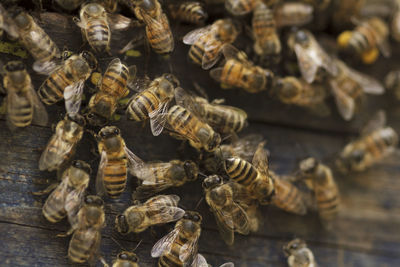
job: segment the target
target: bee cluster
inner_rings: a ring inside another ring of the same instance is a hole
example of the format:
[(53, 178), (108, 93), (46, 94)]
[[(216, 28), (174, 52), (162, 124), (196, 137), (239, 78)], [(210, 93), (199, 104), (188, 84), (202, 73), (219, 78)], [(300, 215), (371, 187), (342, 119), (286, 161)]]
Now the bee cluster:
[[(252, 95), (264, 91), (284, 104), (299, 106), (321, 117), (331, 114), (325, 99), (332, 95), (343, 120), (351, 120), (363, 106), (365, 94), (383, 94), (385, 85), (400, 99), (400, 70), (387, 74), (384, 86), (377, 80), (353, 69), (338, 57), (348, 57), (365, 64), (373, 64), (381, 54), (387, 58), (390, 54), (389, 38), (396, 42), (400, 40), (400, 1), (392, 0), (385, 15), (375, 11), (373, 4), (360, 0), (289, 1), (277, 0), (207, 0), (203, 2), (187, 1), (127, 0), (112, 1), (54, 0), (50, 8), (75, 16), (67, 16), (82, 30), (82, 36), (89, 49), (78, 52), (62, 51), (29, 13), (12, 1), (5, 1), (5, 8), (0, 4), (0, 28), (10, 40), (17, 41), (35, 58), (31, 69), (46, 78), (36, 92), (25, 64), (21, 60), (2, 63), (3, 83), (6, 95), (4, 104), (9, 128), (13, 131), (34, 124), (44, 126), (49, 122), (45, 105), (52, 105), (64, 101), (66, 114), (56, 125), (55, 132), (44, 149), (39, 161), (40, 171), (56, 171), (59, 181), (35, 195), (50, 194), (42, 209), (44, 217), (53, 224), (67, 218), (72, 228), (65, 235), (72, 235), (67, 255), (72, 262), (95, 264), (99, 258), (106, 265), (100, 254), (101, 232), (105, 225), (104, 199), (118, 199), (126, 189), (128, 173), (139, 183), (132, 194), (132, 205), (115, 218), (115, 230), (121, 234), (140, 233), (152, 226), (175, 222), (175, 228), (153, 246), (151, 256), (159, 259), (158, 266), (208, 266), (206, 259), (198, 251), (202, 217), (199, 212), (185, 210), (178, 206), (181, 196), (159, 194), (169, 188), (182, 186), (201, 177), (206, 202), (215, 218), (221, 237), (227, 245), (233, 245), (235, 232), (244, 235), (258, 231), (262, 217), (258, 210), (260, 205), (272, 205), (287, 212), (302, 215), (316, 208), (323, 226), (330, 229), (340, 207), (340, 195), (330, 167), (313, 157), (301, 160), (296, 171), (287, 175), (278, 175), (268, 165), (269, 152), (265, 147), (266, 141), (259, 135), (236, 136), (248, 123), (247, 113), (241, 109), (224, 104), (224, 99), (209, 100), (203, 88), (193, 81), (194, 92), (182, 88), (179, 75), (170, 63), (170, 71), (152, 79), (136, 75), (141, 66), (129, 66), (120, 59), (142, 43), (168, 65), (178, 38), (171, 29), (170, 20), (176, 24), (191, 24), (200, 27), (183, 35), (183, 43), (189, 45), (188, 58), (221, 84), (221, 89), (239, 88)], [(198, 155), (196, 160), (178, 159), (162, 162), (145, 162), (128, 148), (119, 129), (111, 124), (125, 111), (127, 119), (137, 122), (149, 121), (152, 134), (156, 136), (165, 133), (179, 140), (187, 141)], [(341, 172), (362, 171), (395, 151), (399, 141), (397, 132), (386, 124), (385, 112), (379, 111), (365, 126), (360, 137), (344, 147), (335, 163)], [(95, 195), (88, 195), (92, 166), (81, 160), (74, 160), (75, 152), (85, 132), (91, 133), (97, 143), (100, 160), (95, 181)], [(283, 248), (290, 266), (316, 266), (313, 254), (302, 240), (294, 239)], [(134, 27), (142, 28), (144, 39), (125, 36), (129, 40), (116, 56), (110, 49), (112, 33)], [(337, 32), (337, 45), (328, 51), (313, 34), (329, 27)], [(138, 259), (134, 252), (122, 251), (112, 266), (138, 266)], [(102, 75), (98, 59), (105, 55), (113, 57)], [(85, 89), (90, 83), (97, 88), (87, 103), (83, 99)], [(44, 0), (36, 3), (39, 9), (43, 8)], [(220, 266), (234, 266), (230, 261)], [(119, 14), (123, 7), (127, 16)]]

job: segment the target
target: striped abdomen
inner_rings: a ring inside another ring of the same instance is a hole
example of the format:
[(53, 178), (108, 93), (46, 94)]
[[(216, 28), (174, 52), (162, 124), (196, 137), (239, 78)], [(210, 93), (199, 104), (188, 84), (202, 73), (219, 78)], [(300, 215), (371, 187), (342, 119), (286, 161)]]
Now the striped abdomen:
[[(216, 58), (217, 57), (220, 50), (221, 50), (222, 44), (222, 43), (209, 34), (208, 34), (199, 38), (199, 40), (194, 43), (191, 47), (188, 53), (188, 55), (191, 61), (192, 61), (196, 64), (201, 66), (204, 62), (209, 62)], [(216, 47), (213, 49), (209, 50), (205, 53), (205, 48), (206, 44), (210, 47)]]
[(125, 155), (118, 157), (113, 159), (109, 158), (107, 163), (103, 170), (104, 174), (104, 186), (108, 195), (114, 198), (119, 196), (125, 189), (127, 178), (127, 160)]
[(20, 96), (17, 94), (13, 95), (16, 99), (13, 100), (13, 106), (7, 110), (9, 122), (10, 121), (14, 126), (19, 127), (24, 127), (30, 125), (32, 121), (33, 115), (34, 109), (33, 111), (33, 106), (31, 102), (27, 97), (26, 94)]
[(244, 71), (244, 67), (241, 63), (234, 59), (228, 59), (224, 65), (221, 75), (220, 79), (222, 83), (232, 86), (239, 87), (241, 87), (245, 85), (242, 81), (242, 76)]
[(71, 74), (67, 74), (64, 69), (65, 68), (61, 68), (54, 72), (49, 76), (38, 90), (38, 94), (41, 99), (45, 104), (50, 105), (54, 104), (58, 102), (63, 99), (63, 93), (66, 87), (72, 84), (73, 82)]
[(43, 214), (47, 220), (53, 223), (55, 223), (61, 221), (66, 215), (65, 205), (65, 201), (67, 194), (68, 193), (62, 193), (59, 188), (56, 188), (51, 194), (46, 201), (44, 205), (42, 210)]
[(184, 234), (179, 234), (177, 238), (175, 240), (173, 245), (172, 246), (170, 251), (166, 254), (161, 256), (159, 260), (158, 265), (160, 267), (181, 267), (184, 265), (182, 261), (180, 261), (179, 257), (182, 246), (186, 243), (187, 243), (187, 239), (182, 235)]
[(68, 256), (71, 261), (78, 263), (82, 263), (87, 261), (92, 255), (96, 251), (92, 251), (97, 247), (98, 242), (100, 242), (101, 238), (101, 234), (98, 230), (94, 229), (79, 229), (74, 232), (69, 244)]
[(100, 90), (103, 92), (118, 98), (125, 96), (128, 90), (126, 86), (129, 73), (128, 67), (119, 62), (109, 66), (109, 67), (103, 77), (101, 86)]
[(340, 202), (339, 192), (330, 170), (325, 169), (323, 173), (324, 177), (321, 177), (320, 181), (314, 182), (314, 188), (316, 200), (317, 202), (318, 210), (320, 217), (323, 221), (329, 221), (334, 219), (337, 215), (338, 209)]
[(273, 15), (272, 10), (266, 7), (265, 8), (259, 9), (260, 8), (255, 9), (253, 16), (252, 23), (252, 27), (254, 34), (257, 39), (262, 39), (260, 40), (268, 39), (269, 35), (275, 33), (276, 24)]
[(225, 160), (225, 163), (226, 171), (230, 178), (236, 182), (245, 186), (246, 187), (250, 186), (256, 179), (258, 175), (257, 171), (252, 164), (246, 161), (239, 158), (235, 158), (233, 157)]
[(374, 35), (369, 28), (366, 27), (361, 25), (362, 26), (357, 27), (352, 33), (351, 37), (348, 42), (348, 46), (352, 48), (359, 53), (361, 53), (375, 47), (376, 41)]
[(398, 142), (398, 136), (396, 132), (390, 127), (387, 127), (380, 129), (373, 132), (369, 135), (365, 137), (366, 147), (368, 151), (373, 157), (375, 159), (379, 159), (384, 156), (388, 150), (392, 149), (397, 146)]
[(207, 19), (207, 15), (202, 5), (198, 2), (194, 2), (188, 1), (190, 2), (185, 2), (181, 3), (178, 5), (170, 5), (171, 16), (175, 19), (177, 19), (186, 22), (196, 24), (201, 24)]
[(152, 23), (146, 24), (146, 34), (150, 45), (154, 51), (159, 54), (167, 54), (172, 52), (174, 48), (174, 41), (172, 33), (169, 24), (168, 20), (165, 14), (162, 14), (159, 18), (158, 22), (163, 26), (162, 30), (160, 27), (155, 27)]
[(88, 21), (86, 27), (86, 38), (91, 47), (96, 51), (99, 52), (107, 51), (109, 48), (110, 36), (111, 38), (110, 29), (108, 23), (106, 20), (100, 20), (94, 19)]
[(238, 132), (243, 129), (246, 123), (247, 115), (243, 112), (242, 114), (241, 112), (225, 108), (222, 106), (215, 106), (211, 105), (205, 109), (205, 117), (207, 122), (214, 127), (212, 128), (219, 129), (216, 131), (223, 133), (227, 133)]
[[(32, 31), (21, 34), (21, 41), (25, 47), (36, 60), (44, 61), (48, 61), (54, 58), (59, 56), (60, 54), (59, 50), (57, 46), (50, 38), (40, 27), (36, 25)], [(36, 36), (33, 41), (32, 36)]]
[(306, 207), (302, 196), (299, 190), (292, 184), (277, 177), (274, 181), (275, 190), (275, 194), (272, 198), (273, 203), (279, 208), (289, 212), (297, 214), (302, 215), (306, 214)]
[(129, 119), (137, 121), (141, 121), (145, 120), (149, 118), (149, 113), (150, 113), (158, 108), (160, 101), (156, 94), (149, 90), (145, 90), (137, 95), (135, 97), (130, 103), (127, 109), (127, 112)]

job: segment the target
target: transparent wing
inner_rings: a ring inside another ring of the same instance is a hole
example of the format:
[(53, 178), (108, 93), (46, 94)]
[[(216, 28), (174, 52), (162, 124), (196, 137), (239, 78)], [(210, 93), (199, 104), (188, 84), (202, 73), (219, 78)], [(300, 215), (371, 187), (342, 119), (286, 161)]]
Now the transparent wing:
[(150, 125), (153, 136), (156, 136), (160, 135), (164, 128), (167, 118), (167, 113), (169, 105), (170, 99), (166, 99), (162, 102), (161, 102), (158, 108), (150, 113), (149, 112)]
[(108, 21), (111, 28), (111, 29), (116, 30), (120, 30), (127, 29), (130, 25), (131, 27), (132, 19), (129, 18), (119, 14), (112, 13), (108, 13), (107, 16)]
[(307, 49), (304, 49), (301, 45), (297, 44), (294, 45), (294, 50), (296, 54), (298, 60), (298, 64), (302, 75), (305, 80), (309, 83), (312, 83), (314, 80), (318, 69), (318, 65), (314, 61), (312, 57), (310, 57), (308, 53), (309, 53)]
[[(51, 138), (45, 149), (42, 154), (39, 160), (39, 168), (40, 170), (44, 170), (51, 169), (55, 167), (54, 165), (60, 164), (64, 159), (66, 155), (70, 153), (74, 146), (74, 144), (70, 142), (64, 142), (63, 136), (62, 135), (54, 134)], [(61, 154), (58, 150), (57, 155), (58, 159), (56, 160), (54, 159), (55, 155), (51, 148), (53, 147), (62, 148), (62, 152)]]
[(202, 254), (198, 253), (193, 261), (192, 265), (190, 266), (193, 267), (207, 267), (209, 266), (206, 260)]
[(142, 13), (143, 19), (147, 27), (151, 27), (151, 28), (160, 30), (161, 31), (165, 31), (165, 28), (161, 22), (162, 21), (162, 17), (159, 21), (154, 18), (146, 13)]
[(38, 125), (43, 126), (47, 125), (48, 119), (48, 114), (43, 104), (40, 100), (37, 94), (32, 85), (31, 86), (28, 92), (28, 96), (32, 102), (33, 104), (34, 109), (33, 118), (33, 122)]
[(223, 69), (222, 67), (219, 67), (212, 69), (209, 73), (211, 77), (215, 80), (219, 82), (221, 82), (221, 78)]
[(202, 58), (202, 68), (206, 70), (207, 70), (214, 66), (219, 59), (221, 55), (221, 51), (222, 45), (220, 42), (213, 40), (215, 39), (211, 39), (205, 44), (204, 54)]
[[(117, 64), (120, 65), (122, 64), (120, 59), (118, 58), (114, 58), (108, 65), (108, 66), (105, 72), (106, 73), (110, 71), (112, 66)], [(122, 71), (122, 68), (119, 68), (119, 72), (115, 73), (118, 75), (120, 75)], [(115, 72), (115, 68), (114, 68), (112, 72)]]
[[(157, 177), (163, 177), (167, 175), (168, 171), (171, 169), (172, 165), (168, 162), (164, 162), (162, 163), (151, 163), (143, 164), (141, 168), (137, 168), (134, 175), (139, 179), (150, 183), (156, 183), (157, 181)], [(155, 171), (159, 174), (156, 176)]]
[(218, 212), (214, 209), (215, 210), (211, 209), (214, 213), (217, 225), (220, 235), (226, 244), (231, 245), (233, 244), (234, 240), (234, 229), (233, 220), (231, 216), (226, 214), (224, 215)]
[(172, 185), (171, 183), (163, 182), (159, 183), (158, 181), (156, 184), (143, 184), (138, 186), (133, 194), (133, 199), (139, 199), (137, 200), (146, 199), (158, 193), (171, 187)]
[(171, 232), (160, 239), (153, 247), (151, 251), (151, 256), (154, 258), (160, 257), (162, 254), (167, 253), (171, 250), (171, 248), (181, 229), (180, 227), (175, 227)]
[(101, 155), (101, 159), (99, 165), (97, 174), (96, 179), (96, 185), (95, 183), (96, 191), (97, 195), (102, 196), (104, 196), (106, 193), (104, 182), (104, 169), (107, 164), (108, 160), (107, 153), (104, 151), (102, 151)]
[[(147, 76), (146, 76), (139, 78), (140, 77), (135, 77), (135, 78), (129, 81), (128, 80), (127, 86), (132, 90), (139, 93), (147, 89), (148, 88), (150, 83), (151, 83), (151, 79)], [(133, 97), (134, 99), (134, 96)]]
[(200, 235), (200, 231), (198, 231), (195, 235), (190, 238), (189, 239), (181, 248), (179, 254), (179, 258), (184, 264), (184, 266), (190, 266), (192, 263), (197, 254), (198, 248), (198, 242)]
[(81, 80), (71, 85), (67, 86), (64, 91), (65, 106), (67, 113), (73, 114), (77, 114), (79, 112), (81, 104), (83, 91), (84, 87), (84, 80)]
[(128, 161), (128, 165), (129, 171), (132, 175), (135, 175), (136, 171), (136, 169), (140, 169), (145, 163), (137, 156), (130, 150), (125, 146), (124, 149), (125, 150)]
[(184, 107), (194, 113), (196, 116), (201, 117), (203, 112), (200, 107), (200, 106), (196, 101), (194, 97), (182, 88), (180, 87), (179, 87), (175, 89), (174, 95), (176, 103), (181, 106)]
[(366, 135), (378, 129), (383, 128), (386, 124), (386, 114), (383, 110), (379, 110), (367, 123), (362, 129), (361, 131), (361, 135)]
[[(181, 218), (182, 218), (185, 212), (184, 210), (178, 207), (174, 207), (162, 205), (155, 207), (153, 207), (149, 210), (156, 211), (157, 211), (157, 214), (153, 214), (153, 216), (150, 216), (150, 219), (153, 223), (158, 224), (162, 224), (179, 220)], [(148, 211), (148, 209), (144, 209), (144, 211)]]
[(2, 17), (3, 21), (3, 25), (2, 23), (1, 28), (5, 30), (13, 39), (17, 39), (19, 37), (18, 30), (18, 29), (13, 20), (9, 17), (7, 12), (4, 7), (0, 4), (0, 17)]
[(51, 73), (59, 67), (59, 64), (58, 64), (53, 60), (49, 61), (43, 61), (45, 62), (39, 61), (35, 61), (32, 67), (34, 71), (40, 74), (47, 75), (51, 74)]
[(251, 162), (254, 156), (255, 151), (256, 151), (259, 144), (264, 141), (265, 143), (263, 136), (258, 134), (250, 134), (233, 142), (232, 145), (233, 150), (235, 154), (236, 155), (250, 162)]
[(209, 33), (211, 29), (211, 25), (204, 27), (193, 30), (186, 34), (183, 38), (183, 43), (188, 45), (192, 45), (202, 36)]
[(355, 108), (355, 104), (354, 99), (350, 97), (341, 90), (338, 84), (335, 80), (331, 80), (330, 83), (332, 90), (333, 95), (335, 99), (336, 105), (338, 109), (339, 113), (340, 113), (344, 120), (349, 120), (354, 116)]
[(247, 66), (252, 66), (253, 64), (249, 61), (245, 52), (238, 50), (237, 48), (230, 44), (224, 44), (222, 48), (222, 52), (223, 54), (226, 59), (235, 59)]
[(230, 262), (226, 262), (228, 263), (225, 263), (219, 266), (222, 267), (234, 267), (234, 263)]
[(132, 83), (133, 85), (136, 79), (137, 69), (136, 65), (132, 65), (128, 67), (129, 71), (129, 76), (127, 80), (127, 88), (130, 89), (131, 89), (132, 85)]
[(266, 142), (265, 141), (260, 143), (259, 144), (256, 151), (255, 152), (253, 157), (252, 164), (262, 175), (269, 175), (268, 156), (268, 150), (265, 149), (264, 146)]
[(81, 205), (86, 187), (81, 187), (81, 188), (73, 190), (67, 195), (65, 203), (65, 209), (67, 213), (69, 223), (73, 229), (76, 229), (78, 223), (78, 219), (77, 215), (81, 206)]

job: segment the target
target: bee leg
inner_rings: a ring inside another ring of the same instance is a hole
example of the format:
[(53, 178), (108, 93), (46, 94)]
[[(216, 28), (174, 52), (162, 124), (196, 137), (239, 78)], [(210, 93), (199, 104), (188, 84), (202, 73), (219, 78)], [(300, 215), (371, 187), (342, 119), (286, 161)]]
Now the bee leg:
[(53, 183), (49, 185), (46, 189), (40, 191), (32, 192), (31, 193), (36, 196), (40, 196), (49, 194), (52, 191), (60, 184), (57, 182), (55, 183)]
[(100, 257), (99, 259), (103, 265), (103, 267), (109, 267), (109, 266), (103, 257)]
[(74, 232), (75, 229), (74, 228), (70, 228), (67, 232), (55, 235), (57, 236), (55, 237), (66, 237), (70, 235)]

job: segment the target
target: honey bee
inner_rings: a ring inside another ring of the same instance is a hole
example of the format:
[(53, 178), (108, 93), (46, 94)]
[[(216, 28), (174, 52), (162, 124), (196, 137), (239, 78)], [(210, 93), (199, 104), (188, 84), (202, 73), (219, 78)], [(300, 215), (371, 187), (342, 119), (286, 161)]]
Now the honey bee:
[(145, 29), (148, 42), (153, 50), (155, 52), (159, 54), (167, 54), (171, 53), (174, 49), (174, 40), (173, 35), (171, 31), (168, 19), (164, 12), (163, 13), (162, 8), (158, 0), (130, 0), (130, 2), (134, 7), (133, 9), (138, 20), (143, 21), (146, 26)]
[(67, 11), (72, 11), (77, 9), (84, 1), (85, 0), (54, 0), (53, 2), (59, 7)]
[(321, 68), (328, 72), (328, 73), (332, 75), (336, 75), (338, 71), (336, 66), (333, 62), (333, 60), (318, 43), (310, 31), (306, 30), (298, 30), (289, 37), (288, 42), (288, 46), (295, 52), (302, 77), (309, 83), (311, 83), (315, 80), (318, 70)]
[(55, 170), (61, 170), (72, 158), (75, 152), (77, 145), (81, 139), (83, 135), (85, 125), (85, 121), (83, 117), (78, 114), (67, 114), (64, 119), (59, 122), (58, 123), (55, 130), (55, 134), (51, 138), (41, 156), (39, 160), (39, 169), (43, 171), (44, 170), (52, 171)]
[(49, 196), (46, 201), (42, 209), (43, 214), (48, 221), (55, 223), (60, 221), (68, 215), (71, 225), (74, 224), (73, 220), (75, 220), (83, 199), (84, 193), (89, 183), (91, 171), (89, 164), (79, 160), (73, 161), (70, 167), (64, 171), (61, 182)]
[(267, 55), (279, 55), (281, 51), (281, 43), (278, 35), (276, 29), (276, 23), (274, 18), (274, 14), (272, 9), (268, 8), (266, 4), (261, 1), (259, 1), (253, 13), (252, 22), (252, 28), (255, 41), (253, 48), (256, 54), (260, 56)]
[(217, 81), (218, 81), (225, 87), (236, 87), (241, 88), (250, 93), (257, 93), (268, 89), (272, 87), (274, 78), (274, 74), (269, 70), (267, 70), (255, 65), (247, 59), (247, 55), (242, 51), (240, 51), (231, 45), (224, 45), (222, 51), (226, 59), (226, 60), (222, 67), (213, 68), (210, 72), (210, 76)]
[(221, 55), (221, 50), (224, 44), (229, 44), (234, 42), (239, 33), (239, 29), (238, 28), (231, 19), (221, 19), (216, 21), (211, 25), (194, 30), (186, 34), (183, 38), (183, 42), (188, 45), (191, 45), (188, 56), (192, 62), (198, 65), (202, 66), (203, 69), (209, 69), (215, 65)]
[(73, 17), (74, 21), (82, 30), (82, 34), (83, 38), (87, 41), (93, 50), (98, 53), (105, 52), (110, 53), (111, 29), (118, 30), (126, 29), (130, 26), (132, 21), (130, 19), (119, 14), (115, 14), (107, 13), (104, 6), (98, 3), (89, 3), (82, 6), (79, 13), (81, 18)]
[(373, 94), (384, 94), (384, 88), (379, 81), (376, 80), (351, 68), (341, 61), (336, 58), (335, 63), (338, 68), (338, 74), (335, 76), (328, 79), (331, 86), (333, 95), (340, 114), (345, 120), (349, 120), (353, 118), (354, 114), (360, 107), (364, 98), (364, 93)]
[(147, 163), (142, 165), (142, 168), (135, 170), (135, 175), (141, 182), (133, 195), (133, 199), (143, 199), (151, 196), (168, 188), (181, 186), (187, 182), (196, 180), (199, 172), (198, 166), (192, 161), (188, 160), (183, 162), (179, 160), (172, 160), (168, 162), (163, 162)]
[(386, 88), (392, 91), (395, 96), (399, 101), (400, 99), (400, 71), (398, 70), (394, 70), (396, 71), (392, 71), (387, 74), (384, 81), (385, 85)]
[(213, 130), (211, 126), (204, 122), (190, 111), (184, 107), (177, 105), (172, 106), (166, 115), (167, 126), (170, 131), (170, 135), (176, 138), (182, 140), (188, 140), (191, 146), (198, 150), (203, 149), (209, 152), (215, 151), (219, 146), (221, 142), (221, 137), (218, 133)]
[(125, 210), (123, 214), (117, 216), (115, 221), (116, 229), (123, 234), (127, 234), (131, 232), (138, 233), (145, 231), (150, 226), (163, 224), (179, 220), (184, 214), (186, 212), (177, 206), (180, 199), (177, 195), (159, 195), (149, 199), (144, 203), (136, 203)]
[(203, 25), (206, 20), (207, 20), (208, 16), (208, 15), (204, 7), (200, 2), (193, 1), (189, 1), (187, 2), (183, 2), (176, 4), (171, 4), (167, 7), (169, 7), (170, 14), (173, 19), (193, 24), (199, 25)]
[(93, 95), (90, 100), (88, 105), (89, 107), (89, 111), (86, 117), (89, 123), (93, 125), (104, 125), (107, 121), (111, 119), (117, 108), (118, 100), (125, 96), (129, 93), (129, 89), (136, 75), (136, 67), (135, 65), (128, 67), (124, 64), (123, 64), (119, 58), (115, 58), (110, 63), (103, 77), (99, 86), (99, 92)]
[(103, 200), (97, 196), (89, 195), (84, 198), (84, 203), (77, 215), (76, 225), (72, 225), (73, 234), (69, 244), (68, 256), (71, 261), (77, 263), (83, 263), (87, 261), (93, 266), (98, 256), (101, 239), (101, 231), (105, 224), (105, 216), (103, 207), (104, 205)]
[(198, 252), (198, 242), (201, 232), (201, 224), (202, 218), (199, 213), (192, 211), (186, 211), (184, 215), (176, 224), (174, 229), (168, 234), (159, 240), (153, 247), (151, 251), (151, 256), (155, 258), (160, 257), (158, 264), (159, 267), (164, 266), (192, 266), (199, 266), (195, 264), (199, 261)]
[(53, 41), (41, 27), (37, 25), (33, 18), (26, 12), (20, 8), (16, 8), (12, 13), (12, 17), (18, 30), (19, 41), (20, 41), (33, 57), (36, 61), (34, 63), (33, 68), (35, 71), (40, 73), (47, 72), (55, 68), (56, 64), (54, 60), (55, 60), (61, 57), (61, 54), (57, 46)]
[(314, 258), (312, 251), (307, 247), (306, 242), (297, 238), (284, 245), (283, 250), (284, 252), (286, 257), (288, 257), (288, 263), (289, 267), (316, 267), (318, 266)]
[(340, 196), (339, 191), (331, 170), (329, 167), (319, 162), (313, 157), (302, 160), (300, 163), (300, 172), (299, 176), (303, 179), (308, 179), (312, 181), (306, 184), (314, 191), (319, 215), (324, 225), (329, 227), (329, 223), (337, 217), (337, 215), (340, 203)]
[(346, 145), (341, 152), (337, 161), (337, 166), (342, 172), (355, 171), (362, 171), (394, 152), (399, 141), (398, 135), (393, 128), (386, 126), (386, 116), (383, 111), (379, 111), (366, 125), (363, 129), (360, 137)]
[(379, 55), (379, 50), (385, 58), (391, 56), (391, 51), (390, 46), (388, 42), (389, 31), (388, 26), (384, 21), (377, 17), (373, 17), (366, 20), (358, 21), (354, 21), (357, 26), (353, 31), (345, 31), (339, 35), (337, 41), (340, 48), (345, 49), (360, 55), (362, 62), (366, 64), (371, 64), (376, 61)]
[[(198, 253), (197, 256), (197, 257), (196, 261), (195, 261), (197, 265), (194, 266), (204, 267), (210, 266), (212, 266), (208, 264), (207, 261), (202, 254)], [(234, 264), (232, 262), (228, 262), (226, 263), (225, 263), (219, 266), (220, 267), (234, 267)]]
[(112, 198), (117, 198), (125, 189), (128, 169), (133, 175), (135, 167), (140, 167), (143, 161), (140, 159), (127, 148), (118, 128), (114, 126), (106, 126), (100, 130), (96, 137), (98, 141), (98, 149), (101, 156), (96, 181), (96, 190), (98, 195), (102, 195), (106, 194)]
[(5, 31), (6, 31), (9, 36), (13, 39), (17, 39), (19, 37), (18, 30), (18, 29), (15, 23), (9, 15), (5, 8), (0, 4), (0, 38), (2, 35), (4, 30)]
[[(240, 185), (232, 182), (224, 184), (222, 178), (217, 175), (212, 175), (205, 178), (202, 184), (206, 197), (206, 201), (215, 217), (220, 234), (225, 243), (232, 246), (234, 242), (234, 233), (235, 231), (241, 234), (245, 235), (249, 234), (251, 226), (249, 218), (244, 208), (240, 205), (240, 201), (244, 196), (238, 197), (240, 189)], [(244, 194), (247, 199), (249, 192), (246, 191)], [(244, 192), (244, 188), (240, 191)]]
[(328, 96), (327, 92), (324, 87), (314, 84), (308, 84), (305, 80), (291, 76), (282, 78), (278, 78), (276, 84), (275, 89), (275, 93), (280, 101), (286, 104), (299, 106), (307, 109), (313, 113), (322, 116), (326, 116), (330, 114), (330, 109), (324, 101)]
[(38, 95), (45, 104), (50, 105), (57, 103), (64, 98), (66, 109), (68, 113), (78, 113), (80, 108), (81, 100), (85, 81), (90, 77), (91, 73), (97, 66), (97, 61), (93, 54), (84, 50), (83, 52), (78, 55), (72, 55), (65, 59), (62, 64), (52, 71), (47, 79), (42, 84), (38, 91)]
[(199, 96), (193, 96), (191, 95), (181, 88), (177, 88), (175, 91), (175, 99), (176, 103), (188, 109), (192, 112), (197, 116), (204, 119), (206, 123), (210, 125), (214, 130), (221, 134), (229, 134), (238, 132), (242, 130), (247, 124), (247, 114), (244, 110), (234, 107), (220, 104), (225, 100), (221, 99), (216, 99), (210, 103), (207, 99)]
[(47, 112), (37, 95), (32, 85), (31, 78), (26, 69), (26, 66), (20, 61), (11, 61), (6, 64), (1, 72), (3, 76), (3, 85), (7, 92), (6, 104), (7, 110), (7, 123), (10, 129), (14, 130), (18, 127), (25, 127), (33, 123), (43, 126), (47, 125), (48, 117)]
[(294, 26), (301, 26), (308, 23), (312, 21), (314, 8), (308, 4), (297, 2), (285, 2), (276, 7), (274, 14), (275, 21), (277, 27)]
[[(225, 8), (232, 14), (238, 16), (242, 16), (247, 14), (253, 11), (256, 7), (259, 2), (258, 0), (226, 0), (225, 3)], [(275, 2), (277, 1), (273, 0), (270, 0), (272, 1), (265, 1), (265, 4), (269, 6)]]
[(269, 173), (268, 160), (267, 150), (263, 149), (265, 142), (261, 142), (258, 147), (254, 155), (252, 163), (237, 157), (232, 157), (225, 159), (225, 168), (226, 172), (231, 179), (236, 182), (242, 185), (250, 191), (250, 197), (257, 200), (263, 205), (269, 204), (271, 201), (271, 197), (273, 197), (275, 193), (274, 182)]
[(139, 259), (135, 253), (126, 251), (121, 251), (117, 256), (117, 258), (113, 263), (112, 267), (139, 267)]
[(155, 79), (147, 86), (141, 89), (130, 101), (126, 112), (129, 119), (136, 121), (143, 121), (149, 119), (152, 132), (154, 136), (158, 136), (161, 132), (164, 124), (156, 121), (159, 120), (161, 114), (165, 113), (168, 107), (169, 102), (173, 99), (175, 87), (179, 86), (179, 82), (175, 76), (171, 74), (163, 74), (163, 75)]

